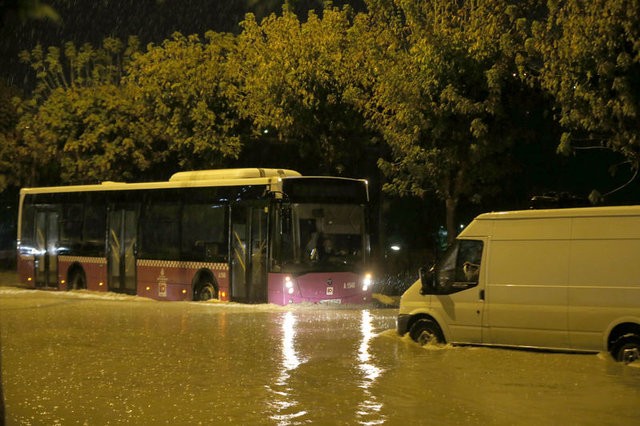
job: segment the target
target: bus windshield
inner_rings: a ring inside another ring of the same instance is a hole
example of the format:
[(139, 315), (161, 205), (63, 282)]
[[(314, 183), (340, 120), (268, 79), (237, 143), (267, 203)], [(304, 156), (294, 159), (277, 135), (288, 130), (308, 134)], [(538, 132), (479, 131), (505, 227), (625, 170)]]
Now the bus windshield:
[(317, 270), (351, 270), (356, 269), (364, 264), (368, 245), (368, 240), (365, 234), (365, 206), (350, 204), (331, 204), (297, 203), (291, 205), (289, 226), (282, 227), (282, 250), (278, 265), (285, 272), (305, 272)]

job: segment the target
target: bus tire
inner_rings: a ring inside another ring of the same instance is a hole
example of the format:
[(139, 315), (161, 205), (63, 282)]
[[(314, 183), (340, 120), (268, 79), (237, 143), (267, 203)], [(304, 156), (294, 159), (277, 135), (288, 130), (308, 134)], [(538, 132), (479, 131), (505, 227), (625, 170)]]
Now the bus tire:
[(637, 360), (640, 359), (640, 336), (633, 333), (629, 333), (618, 338), (612, 346), (611, 351), (612, 356), (616, 361), (628, 364)]
[(411, 327), (409, 331), (410, 337), (421, 346), (429, 344), (445, 344), (446, 342), (440, 328), (436, 322), (430, 319), (423, 318), (416, 321)]
[(206, 269), (201, 269), (195, 276), (192, 282), (193, 294), (193, 301), (204, 301), (219, 298), (218, 287), (212, 272)]
[(196, 301), (205, 301), (213, 299), (217, 299), (217, 292), (213, 284), (209, 283), (205, 283), (199, 287), (196, 293)]
[(69, 280), (68, 281), (67, 290), (79, 290), (87, 288), (87, 283), (86, 276), (84, 272), (81, 268), (78, 268), (73, 270), (70, 274)]

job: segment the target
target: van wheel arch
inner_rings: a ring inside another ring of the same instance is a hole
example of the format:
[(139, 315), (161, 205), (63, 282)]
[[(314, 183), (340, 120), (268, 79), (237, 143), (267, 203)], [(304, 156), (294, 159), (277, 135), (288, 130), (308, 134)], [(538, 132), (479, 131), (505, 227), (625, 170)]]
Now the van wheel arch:
[[(631, 362), (638, 358), (638, 352), (640, 352), (640, 324), (630, 323), (623, 323), (615, 327), (611, 332), (608, 339), (608, 350), (612, 356), (616, 361)], [(624, 352), (628, 351), (635, 352), (635, 357), (631, 355), (633, 359), (629, 359), (629, 356), (625, 356)]]
[(422, 345), (424, 345), (430, 342), (438, 344), (446, 344), (446, 339), (443, 331), (438, 322), (432, 317), (428, 315), (421, 315), (415, 317), (411, 322), (408, 327), (410, 337), (416, 342)]
[(194, 301), (204, 301), (212, 299), (219, 299), (219, 286), (212, 271), (208, 269), (200, 269), (194, 276), (192, 283), (192, 292)]

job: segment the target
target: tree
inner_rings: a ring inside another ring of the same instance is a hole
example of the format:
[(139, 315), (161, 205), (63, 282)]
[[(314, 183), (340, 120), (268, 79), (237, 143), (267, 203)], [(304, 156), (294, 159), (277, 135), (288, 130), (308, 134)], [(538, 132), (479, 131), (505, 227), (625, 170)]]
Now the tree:
[(57, 88), (39, 108), (30, 125), (22, 128), (22, 139), (30, 149), (32, 165), (38, 173), (32, 176), (33, 181), (50, 183), (57, 180), (68, 184), (98, 182), (106, 180), (128, 180), (138, 176), (140, 172), (148, 171), (151, 165), (164, 157), (164, 153), (154, 145), (154, 141), (139, 120), (139, 108), (133, 95), (125, 88), (109, 84), (65, 89)]
[[(17, 136), (5, 153), (12, 152), (10, 171), (21, 184), (30, 185), (61, 182), (74, 183), (108, 179), (118, 179), (134, 171), (122, 157), (128, 154), (133, 156), (138, 155), (128, 146), (134, 144), (132, 136), (139, 133), (130, 118), (135, 104), (118, 85), (127, 64), (138, 50), (137, 39), (131, 38), (126, 46), (117, 39), (105, 38), (102, 48), (96, 49), (87, 44), (78, 49), (73, 43), (67, 43), (62, 51), (54, 46), (46, 51), (39, 45), (30, 52), (22, 52), (22, 60), (30, 64), (39, 80), (33, 98), (22, 101), (18, 106), (19, 119), (16, 129)], [(144, 167), (146, 163), (139, 156), (137, 167)]]
[(352, 105), (343, 98), (344, 87), (342, 74), (349, 70), (345, 54), (351, 14), (349, 9), (329, 8), (323, 11), (322, 17), (311, 11), (306, 22), (301, 23), (297, 16), (286, 8), (281, 16), (271, 15), (258, 24), (250, 13), (242, 24), (243, 31), (238, 38), (238, 50), (232, 59), (235, 71), (239, 74), (238, 91), (236, 98), (240, 114), (252, 122), (255, 143), (265, 143), (265, 134), (281, 143), (296, 146), (303, 163), (297, 165), (309, 172), (348, 174), (359, 174), (365, 170), (363, 159), (366, 154), (364, 147), (371, 139), (371, 132), (365, 128), (363, 117)]
[(539, 57), (539, 74), (542, 85), (554, 97), (559, 109), (558, 118), (565, 131), (558, 147), (558, 153), (569, 154), (581, 149), (607, 148), (622, 154), (636, 173), (640, 165), (640, 13), (640, 0), (563, 0), (548, 2), (548, 17), (534, 25), (534, 36), (527, 45), (533, 58)]
[(13, 165), (16, 161), (17, 153), (11, 149), (16, 146), (17, 136), (15, 130), (19, 117), (13, 102), (13, 98), (16, 98), (20, 95), (16, 89), (5, 85), (4, 83), (0, 82), (0, 192), (2, 192), (9, 186), (17, 184), (16, 176), (12, 173)]
[(32, 99), (22, 103), (19, 136), (11, 151), (22, 153), (12, 167), (25, 183), (32, 185), (46, 182), (83, 183), (107, 180), (151, 179), (164, 178), (171, 170), (219, 166), (238, 156), (241, 146), (238, 128), (240, 122), (228, 99), (226, 56), (234, 43), (231, 35), (208, 33), (206, 44), (196, 36), (185, 37), (177, 33), (160, 46), (149, 45), (146, 53), (140, 53), (136, 38), (131, 38), (126, 46), (116, 39), (107, 38), (98, 50), (86, 44), (79, 49), (72, 43), (67, 43), (63, 51), (52, 46), (46, 52), (39, 46), (21, 56), (36, 72), (39, 83)]
[(231, 100), (235, 91), (230, 74), (236, 70), (230, 70), (227, 64), (227, 57), (234, 47), (235, 39), (229, 34), (207, 32), (204, 43), (196, 34), (186, 37), (178, 33), (158, 46), (149, 46), (147, 52), (137, 56), (128, 69), (128, 74), (124, 81), (125, 86), (134, 93), (134, 99), (142, 105), (140, 118), (142, 126), (147, 129), (155, 144), (167, 151), (173, 161), (165, 164), (170, 168), (208, 168), (226, 165), (229, 161), (238, 157), (242, 147), (243, 124)]
[(529, 7), (525, 1), (511, 6), (507, 0), (494, 0), (482, 2), (453, 2), (442, 0), (419, 2), (399, 0), (373, 0), (368, 3), (369, 15), (359, 15), (353, 30), (361, 41), (351, 58), (360, 82), (351, 86), (349, 96), (364, 112), (370, 126), (382, 134), (391, 151), (391, 159), (381, 159), (378, 164), (389, 180), (384, 189), (394, 194), (423, 196), (431, 192), (445, 203), (447, 228), (450, 240), (456, 236), (456, 209), (462, 197), (478, 201), (484, 196), (499, 191), (498, 182), (510, 171), (509, 149), (518, 139), (518, 129), (509, 127), (511, 92), (524, 88), (518, 64), (521, 49), (528, 24), (526, 18)]

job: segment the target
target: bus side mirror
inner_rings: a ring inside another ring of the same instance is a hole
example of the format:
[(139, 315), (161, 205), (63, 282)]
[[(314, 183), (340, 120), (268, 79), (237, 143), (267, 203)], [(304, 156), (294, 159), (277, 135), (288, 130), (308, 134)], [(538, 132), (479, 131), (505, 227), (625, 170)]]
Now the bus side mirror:
[(421, 283), (421, 288), (420, 293), (424, 295), (430, 294), (434, 294), (434, 289), (435, 285), (434, 281), (435, 275), (434, 271), (436, 271), (434, 267), (428, 269), (424, 266), (419, 268), (419, 275)]

